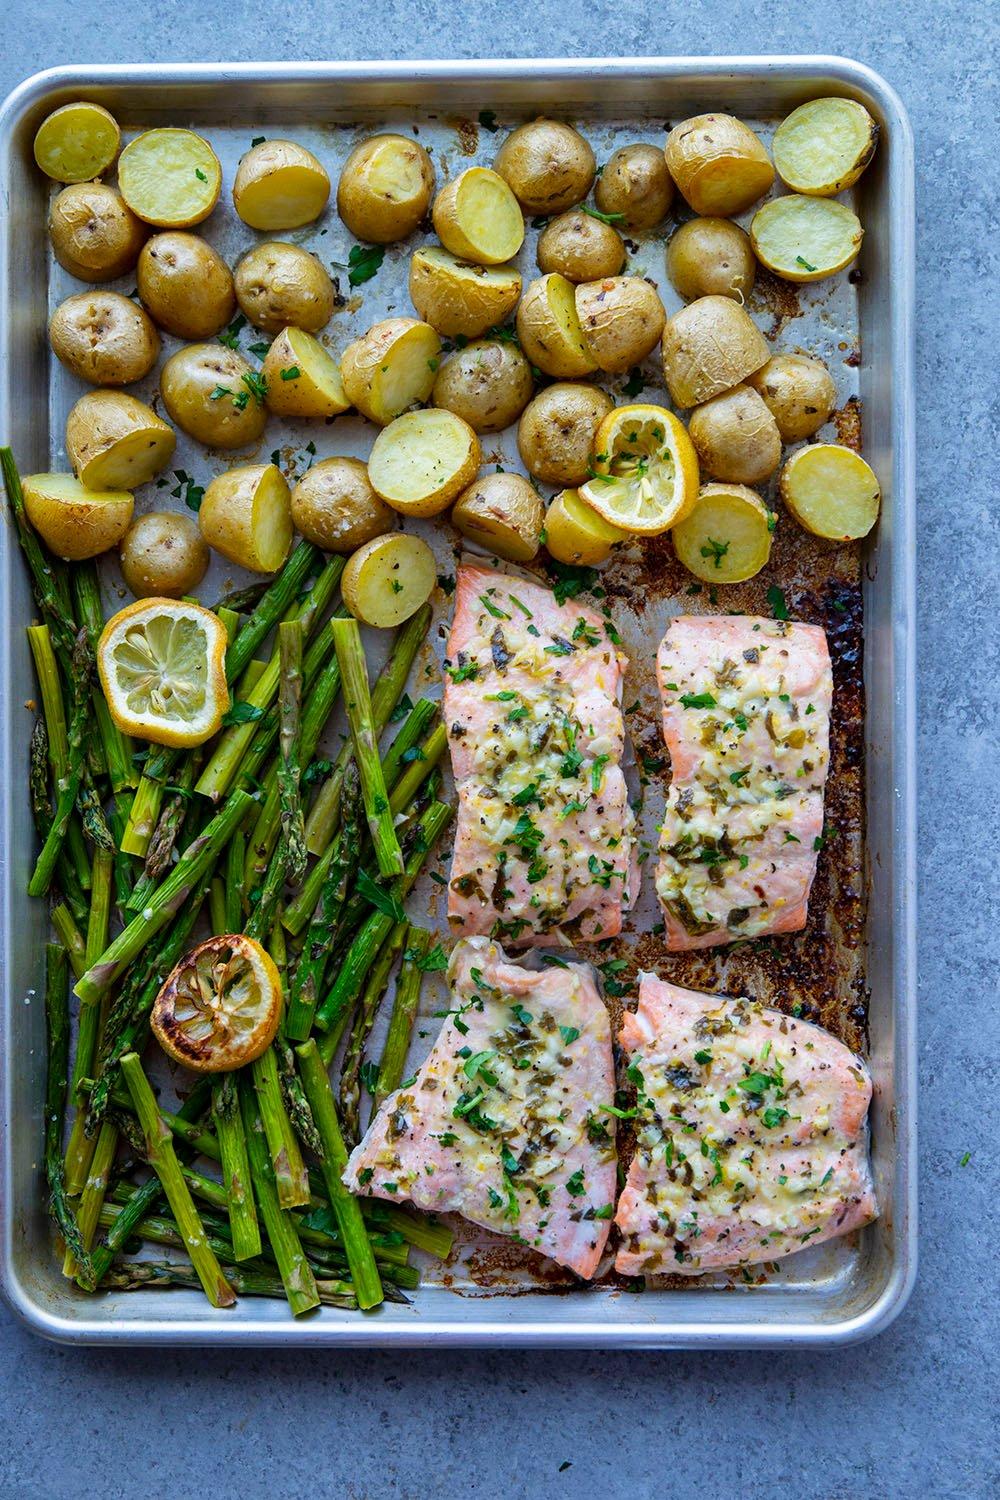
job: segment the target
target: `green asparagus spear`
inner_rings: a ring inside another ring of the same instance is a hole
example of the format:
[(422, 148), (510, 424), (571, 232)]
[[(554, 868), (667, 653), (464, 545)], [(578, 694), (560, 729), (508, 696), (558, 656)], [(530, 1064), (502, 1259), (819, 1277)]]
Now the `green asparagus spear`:
[(299, 621), (282, 624), (279, 628), (279, 653), (281, 677), (279, 691), (280, 729), (278, 771), (277, 775), (281, 810), (280, 819), (281, 836), (286, 845), (286, 878), (293, 887), (299, 884), (305, 871), (307, 856), (305, 845), (304, 820), (300, 796), (300, 783), (302, 659), (303, 628)]
[(62, 1137), (66, 1108), (69, 1058), (68, 960), (65, 949), (59, 944), (47, 944), (46, 952), (45, 1006), (48, 1042), (45, 1117), (45, 1167), (49, 1192), (49, 1210), (69, 1252), (73, 1254), (81, 1266), (89, 1268), (89, 1260), (77, 1219), (68, 1201), (63, 1168)]
[(31, 575), (33, 590), (40, 609), (50, 624), (57, 648), (68, 671), (77, 629), (72, 611), (65, 567), (52, 559), (42, 546), (28, 522), (22, 487), (10, 447), (0, 447), (0, 464), (9, 506), (14, 519), (19, 541)]
[[(133, 745), (115, 725), (100, 685), (95, 682), (93, 696), (96, 723), (113, 792), (133, 788), (137, 785), (138, 777), (133, 759)], [(96, 566), (92, 560), (76, 564), (71, 573), (72, 588), (79, 620), (87, 634), (91, 650), (96, 656), (97, 646), (105, 623)]]
[(413, 927), (404, 955), (379, 1068), (375, 1101), (377, 1108), (388, 1094), (398, 1088), (402, 1080), (420, 996), (424, 962), (432, 946), (432, 934), (424, 929)]
[(309, 1203), (308, 1177), (297, 1138), (285, 1110), (274, 1049), (269, 1048), (251, 1064), (252, 1081), (256, 1096), (256, 1106), (263, 1125), (279, 1202), (284, 1210)]
[(370, 833), (379, 870), (385, 876), (402, 875), (404, 863), (389, 805), (388, 793), (382, 771), (372, 710), (367, 672), (359, 628), (356, 620), (333, 621), (333, 632), (341, 674), (344, 698)]
[[(106, 1273), (100, 1285), (100, 1290), (123, 1292), (174, 1288), (196, 1288), (200, 1284), (195, 1271), (189, 1263), (175, 1261), (155, 1262), (127, 1261)], [(286, 1294), (279, 1276), (256, 1270), (230, 1270), (227, 1277), (238, 1296), (280, 1299)], [(321, 1304), (344, 1310), (355, 1310), (359, 1305), (349, 1283), (339, 1279), (325, 1279), (315, 1281)]]
[(258, 1109), (258, 1096), (250, 1080), (244, 1076), (240, 1083), (239, 1093), (254, 1193), (292, 1312), (296, 1316), (318, 1305), (320, 1299), (314, 1276), (310, 1268), (291, 1216), (280, 1207), (263, 1125)]
[(51, 921), (59, 939), (66, 951), (75, 976), (79, 978), (86, 970), (86, 952), (84, 939), (75, 923), (74, 917), (64, 903), (58, 903), (52, 910), (50, 914)]
[(340, 1097), (340, 1113), (346, 1138), (353, 1146), (361, 1136), (360, 1115), (361, 1082), (360, 1077), (363, 1052), (379, 1007), (386, 991), (394, 964), (407, 939), (409, 924), (404, 920), (395, 924), (372, 965), (362, 991), (361, 1000), (354, 1017), (341, 1066)]
[(224, 1180), (224, 1201), (228, 1214), (234, 1252), (237, 1260), (241, 1261), (253, 1258), (261, 1253), (261, 1236), (254, 1203), (242, 1116), (239, 1105), (237, 1081), (232, 1073), (225, 1073), (215, 1082), (212, 1095), (212, 1112), (221, 1155)]
[(89, 702), (92, 659), (88, 650), (85, 635), (81, 630), (74, 643), (72, 657), (74, 670), (73, 701), (67, 735), (67, 753), (66, 772), (60, 783), (55, 815), (28, 886), (28, 893), (33, 896), (43, 896), (51, 884), (67, 829), (75, 807), (84, 771), (85, 741)]

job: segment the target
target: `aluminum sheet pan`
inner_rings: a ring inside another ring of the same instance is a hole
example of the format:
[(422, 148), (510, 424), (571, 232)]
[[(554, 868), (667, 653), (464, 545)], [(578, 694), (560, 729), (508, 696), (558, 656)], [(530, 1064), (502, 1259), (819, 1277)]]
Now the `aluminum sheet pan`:
[[(159, 123), (188, 124), (208, 135), (224, 163), (224, 199), (202, 230), (231, 262), (255, 240), (233, 213), (227, 186), (252, 134), (289, 133), (317, 152), (334, 177), (356, 138), (379, 128), (414, 129), (432, 152), (439, 176), (492, 158), (503, 130), (542, 111), (576, 122), (604, 161), (615, 145), (638, 139), (661, 142), (666, 123), (713, 107), (738, 113), (768, 138), (780, 116), (807, 98), (830, 92), (862, 99), (882, 126), (879, 153), (855, 192), (866, 235), (857, 273), (796, 289), (762, 275), (750, 306), (776, 351), (803, 348), (827, 358), (838, 386), (837, 438), (861, 446), (883, 483), (883, 519), (863, 552), (812, 543), (789, 521), (779, 530), (772, 567), (760, 579), (725, 593), (720, 606), (767, 612), (763, 591), (773, 581), (784, 587), (793, 616), (825, 623), (831, 637), (839, 696), (830, 791), (839, 837), (821, 860), (807, 934), (706, 957), (664, 954), (651, 880), (616, 953), (698, 987), (794, 1003), (869, 1054), (875, 1081), (873, 1157), (882, 1217), (861, 1234), (819, 1246), (751, 1276), (654, 1282), (636, 1296), (611, 1276), (583, 1289), (513, 1246), (462, 1232), (452, 1264), (429, 1272), (411, 1307), (388, 1305), (370, 1318), (329, 1309), (295, 1323), (283, 1305), (246, 1301), (227, 1313), (211, 1310), (196, 1293), (134, 1293), (87, 1299), (63, 1283), (51, 1253), (39, 1175), (44, 1055), (39, 963), (45, 911), (23, 895), (34, 844), (23, 784), (33, 682), (22, 626), (31, 616), (28, 589), (12, 533), (0, 527), (0, 559), (9, 611), (0, 644), (6, 710), (2, 777), (4, 972), (0, 1130), (0, 1269), (6, 1298), (31, 1328), (60, 1340), (86, 1342), (675, 1346), (691, 1347), (846, 1342), (884, 1328), (904, 1304), (915, 1270), (912, 679), (913, 648), (912, 149), (907, 119), (889, 86), (863, 66), (833, 57), (782, 58), (158, 66), (55, 70), (22, 84), (0, 114), (0, 192), (5, 215), (0, 248), (0, 432), (26, 468), (65, 467), (62, 423), (80, 388), (50, 357), (42, 333), (49, 308), (79, 286), (43, 254), (47, 191), (31, 161), (32, 132), (50, 108), (81, 95), (108, 105), (128, 133)], [(641, 833), (653, 848), (662, 795), (651, 659), (667, 619), (680, 609), (710, 609), (664, 545), (626, 553), (607, 574), (608, 596), (632, 662), (626, 703), (647, 788)], [(340, 277), (346, 300), (325, 332), (334, 352), (382, 315), (410, 310), (405, 280), (410, 245), (390, 247), (377, 278), (352, 293), (343, 270), (351, 238), (332, 211), (316, 225), (284, 236), (312, 248)], [(372, 430), (350, 415), (332, 425), (270, 423), (264, 442), (291, 476), (330, 452), (366, 454)], [(669, 224), (630, 246), (629, 269), (654, 280), (670, 313), (679, 303), (664, 274), (663, 247)], [(450, 605), (444, 587), (421, 671), (433, 692)], [(425, 988), (414, 1056), (431, 1044), (443, 996), (435, 975)], [(203, 480), (224, 466), (181, 435), (174, 466)], [(484, 462), (520, 468), (513, 431), (484, 439)], [(444, 922), (436, 886), (425, 878), (411, 901), (417, 919)], [(455, 571), (454, 536), (428, 525), (443, 578)], [(139, 510), (180, 503), (151, 485), (137, 497)], [(203, 593), (208, 599), (238, 571), (217, 562)], [(646, 365), (647, 399), (663, 399), (656, 355)], [(519, 258), (527, 280), (534, 264), (534, 233)], [(109, 572), (109, 605), (121, 580)], [(607, 386), (623, 400), (620, 378)]]

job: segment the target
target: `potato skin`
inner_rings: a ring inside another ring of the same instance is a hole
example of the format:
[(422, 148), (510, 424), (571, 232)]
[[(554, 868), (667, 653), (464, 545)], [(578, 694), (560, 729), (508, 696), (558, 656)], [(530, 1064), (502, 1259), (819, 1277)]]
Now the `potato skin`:
[(475, 338), (503, 323), (516, 306), (521, 292), (521, 276), (513, 266), (486, 267), (460, 261), (442, 249), (433, 246), (420, 248), (412, 255), (409, 276), (410, 297), (419, 316), (439, 332), (449, 337)]
[[(341, 357), (341, 374), (346, 396), (361, 414), (383, 427), (409, 406), (426, 401), (432, 389), (441, 348), (440, 337), (428, 324), (414, 318), (396, 317), (375, 324), (363, 335), (348, 345)], [(405, 356), (410, 365), (409, 400), (399, 403), (386, 404), (381, 377), (388, 364)]]
[[(296, 142), (280, 139), (268, 139), (252, 147), (240, 160), (233, 183), (232, 198), (237, 214), (251, 227), (264, 232), (293, 229), (315, 221), (325, 208), (330, 193), (330, 180), (325, 168), (313, 153)], [(289, 208), (293, 197), (280, 186), (269, 202), (266, 195), (251, 204), (250, 199), (254, 189), (266, 185), (269, 178), (284, 178), (286, 187), (290, 188), (289, 175), (297, 172), (309, 185), (309, 192), (298, 191), (298, 209)], [(282, 202), (285, 210), (276, 211)]]
[[(577, 316), (574, 285), (556, 273), (550, 273), (531, 282), (526, 289), (517, 310), (516, 328), (522, 350), (531, 363), (548, 375), (561, 379), (587, 375), (598, 368), (597, 361), (586, 342)], [(553, 309), (553, 299), (561, 309), (561, 317)]]
[(656, 289), (642, 278), (625, 276), (608, 278), (578, 286), (576, 292), (576, 308), (586, 342), (600, 369), (610, 373), (623, 373), (641, 362), (657, 344), (663, 332), (666, 314)]
[(773, 415), (783, 443), (792, 443), (812, 437), (829, 418), (836, 404), (836, 387), (826, 366), (819, 358), (798, 354), (784, 354), (773, 357), (746, 381), (758, 392)]
[(666, 259), (668, 275), (677, 292), (688, 301), (709, 295), (728, 296), (742, 304), (754, 285), (757, 264), (749, 238), (745, 231), (727, 218), (706, 217), (689, 220), (674, 233), (667, 247)]
[(544, 503), (530, 483), (519, 474), (505, 472), (481, 475), (458, 498), (452, 512), (452, 522), (463, 536), (513, 561), (526, 562), (535, 557), (539, 549), (544, 516)]
[(517, 438), (520, 455), (529, 472), (544, 483), (564, 487), (576, 487), (588, 478), (592, 446), (598, 427), (614, 406), (613, 398), (594, 385), (558, 382), (543, 389), (529, 404), (521, 416)]
[(507, 341), (481, 340), (470, 344), (450, 356), (439, 368), (432, 392), (433, 405), (449, 410), (462, 417), (476, 432), (493, 432), (503, 430), (519, 417), (533, 394), (534, 381), (528, 361), (517, 346)]
[(743, 381), (768, 360), (769, 350), (763, 335), (746, 312), (728, 297), (707, 296), (690, 303), (667, 321), (663, 332), (662, 347), (665, 378), (674, 404), (680, 407), (694, 406), (709, 400)]
[(591, 189), (596, 173), (596, 161), (590, 144), (573, 128), (560, 122), (540, 118), (517, 127), (503, 142), (494, 163), (494, 170), (507, 181), (524, 211), (537, 215), (559, 213), (582, 201)]
[(94, 385), (112, 387), (123, 386), (142, 379), (152, 368), (160, 352), (160, 339), (148, 315), (129, 298), (112, 291), (89, 291), (66, 298), (55, 310), (49, 323), (49, 339), (53, 351), (64, 365), (80, 378)]
[(626, 249), (620, 234), (610, 225), (581, 210), (573, 210), (555, 218), (545, 227), (538, 240), (536, 255), (538, 267), (544, 273), (557, 272), (571, 282), (580, 283), (617, 275), (625, 263)]
[(668, 170), (683, 197), (698, 215), (731, 216), (741, 212), (759, 199), (772, 185), (775, 173), (763, 144), (753, 131), (736, 117), (723, 114), (703, 114), (681, 122), (668, 135), (665, 146), (665, 157)]
[(776, 421), (758, 393), (748, 385), (739, 385), (697, 407), (692, 413), (688, 425), (689, 435), (697, 453), (701, 469), (708, 475), (723, 482), (751, 485), (765, 481), (777, 470), (781, 455), (781, 440)]
[(335, 292), (329, 275), (315, 256), (296, 246), (282, 241), (271, 241), (257, 246), (241, 259), (235, 271), (235, 294), (241, 310), (255, 327), (274, 335), (290, 324), (314, 334), (328, 322), (335, 306)]
[(54, 555), (69, 560), (85, 560), (102, 554), (118, 543), (131, 521), (134, 501), (130, 492), (104, 492), (94, 495), (70, 475), (37, 474), (22, 477), (26, 513), (31, 524)]
[(595, 202), (600, 211), (607, 214), (621, 214), (624, 227), (634, 230), (652, 229), (661, 223), (673, 203), (674, 185), (662, 150), (648, 143), (637, 143), (619, 148), (613, 153), (598, 179), (595, 191)]
[(206, 573), (210, 558), (209, 550), (193, 517), (176, 512), (150, 512), (135, 519), (120, 544), (120, 564), (125, 583), (136, 598), (163, 597), (180, 598), (197, 588)]
[(66, 187), (54, 199), (49, 209), (48, 229), (54, 255), (61, 266), (70, 274), (83, 281), (100, 283), (115, 279), (133, 269), (148, 232), (147, 226), (132, 213), (117, 189), (100, 182), (85, 182)]
[[(434, 193), (435, 173), (429, 156), (423, 146), (409, 137), (387, 133), (370, 137), (353, 148), (344, 165), (337, 189), (337, 207), (341, 218), (354, 236), (372, 243), (387, 244), (406, 238), (417, 228), (427, 213)], [(387, 156), (404, 164), (407, 176), (411, 181), (410, 190), (399, 196), (390, 193), (379, 181), (379, 171)]]
[(120, 390), (100, 389), (85, 393), (74, 405), (67, 416), (65, 436), (66, 452), (74, 471), (82, 483), (93, 489), (134, 489), (159, 473), (172, 456), (176, 443), (176, 435), (171, 427), (147, 405), (135, 397)]
[(197, 340), (209, 339), (229, 323), (235, 310), (236, 300), (232, 274), (222, 257), (201, 237), (185, 231), (165, 231), (150, 238), (143, 247), (138, 260), (137, 283), (140, 298), (153, 319), (161, 328), (179, 338)]
[[(266, 407), (252, 394), (244, 376), (255, 374), (250, 365), (237, 352), (217, 344), (202, 343), (186, 346), (168, 359), (161, 370), (160, 389), (165, 407), (172, 420), (191, 436), (210, 447), (239, 448), (256, 441), (262, 436), (266, 422)], [(212, 396), (221, 387), (226, 394)], [(242, 403), (244, 393), (249, 399)]]
[(334, 456), (314, 464), (291, 491), (291, 514), (294, 528), (310, 542), (328, 552), (350, 553), (371, 540), (396, 528), (396, 513), (376, 493), (370, 483), (366, 464), (356, 458)]
[[(292, 541), (289, 488), (284, 477), (274, 464), (239, 466), (215, 477), (206, 488), (199, 514), (199, 524), (204, 540), (234, 563), (255, 572), (273, 573), (283, 565)], [(269, 525), (260, 525), (260, 508), (266, 497), (270, 501), (268, 509)], [(259, 552), (265, 540), (274, 550), (273, 555), (263, 557)]]

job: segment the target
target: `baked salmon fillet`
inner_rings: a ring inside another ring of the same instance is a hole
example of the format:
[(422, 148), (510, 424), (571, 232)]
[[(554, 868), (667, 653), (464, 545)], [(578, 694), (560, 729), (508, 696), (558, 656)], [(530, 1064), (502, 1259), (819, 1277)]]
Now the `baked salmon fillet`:
[(671, 779), (662, 826), (656, 888), (665, 913), (667, 945), (670, 950), (695, 949), (804, 928), (823, 827), (823, 793), (828, 770), (832, 672), (825, 634), (820, 627), (778, 620), (735, 616), (680, 616), (673, 620), (659, 647), (657, 668), (663, 708), (663, 731), (671, 762)]
[(616, 1184), (613, 1100), (615, 1083), (609, 1019), (588, 966), (569, 964), (535, 973), (509, 961), (496, 943), (479, 936), (456, 944), (448, 969), (453, 1006), (431, 1052), (413, 1081), (386, 1098), (347, 1165), (343, 1180), (351, 1191), (399, 1201), (409, 1199), (421, 1209), (456, 1212), (478, 1225), (533, 1248), (586, 1279), (595, 1273), (609, 1234)]
[(448, 907), (449, 922), (459, 935), (485, 934), (517, 944), (600, 940), (617, 934), (636, 893), (638, 867), (634, 857), (634, 819), (621, 766), (624, 732), (620, 703), (626, 661), (609, 635), (610, 625), (600, 613), (575, 601), (559, 604), (550, 588), (484, 568), (464, 565), (458, 569), (455, 612), (445, 666), (444, 712), (459, 803)]
[(821, 1027), (744, 1000), (696, 993), (643, 973), (636, 1013), (626, 1015), (619, 1041), (630, 1057), (627, 1075), (637, 1088), (637, 1147), (614, 1219), (624, 1238), (615, 1265), (623, 1274), (674, 1273), (693, 1274), (777, 1258), (859, 1227), (878, 1215), (868, 1160), (866, 1120), (872, 1085), (865, 1063)]

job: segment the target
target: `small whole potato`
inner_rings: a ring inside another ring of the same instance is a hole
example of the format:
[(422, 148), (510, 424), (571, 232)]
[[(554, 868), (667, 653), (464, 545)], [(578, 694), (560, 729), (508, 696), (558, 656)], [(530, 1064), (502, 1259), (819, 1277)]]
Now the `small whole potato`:
[(674, 404), (680, 407), (690, 407), (704, 402), (744, 381), (767, 361), (770, 353), (765, 338), (748, 314), (729, 297), (707, 296), (695, 300), (668, 319), (663, 332), (662, 348), (665, 379)]
[(561, 122), (540, 118), (516, 128), (503, 142), (494, 163), (495, 171), (505, 179), (525, 212), (537, 215), (559, 213), (582, 201), (591, 189), (596, 173), (596, 161), (590, 145), (575, 129)]
[(765, 481), (776, 471), (781, 458), (781, 439), (776, 421), (758, 393), (748, 385), (743, 384), (715, 397), (692, 412), (688, 426), (689, 435), (697, 453), (701, 469), (711, 477), (725, 482), (752, 485)]
[(752, 130), (736, 117), (724, 114), (704, 114), (682, 121), (668, 135), (665, 146), (666, 165), (678, 189), (694, 211), (699, 215), (732, 216), (750, 207), (772, 186), (775, 172), (762, 142)]
[(595, 386), (583, 383), (557, 382), (543, 389), (527, 406), (520, 419), (517, 438), (520, 455), (529, 472), (544, 483), (564, 487), (574, 487), (583, 483), (589, 475), (593, 442), (600, 423), (613, 409), (614, 403), (607, 393)]
[(217, 344), (200, 343), (184, 347), (165, 362), (160, 375), (160, 390), (168, 415), (188, 434), (208, 446), (228, 449), (246, 446), (262, 437), (266, 422), (262, 379), (237, 352)]
[(55, 310), (49, 323), (49, 340), (54, 353), (72, 373), (93, 385), (112, 387), (125, 386), (141, 379), (153, 368), (160, 351), (160, 339), (148, 315), (129, 298), (113, 291), (89, 291), (68, 297)]
[(59, 263), (68, 273), (81, 280), (97, 283), (109, 281), (126, 274), (135, 264), (149, 230), (131, 211), (115, 188), (99, 182), (84, 182), (66, 187), (53, 201), (49, 210), (48, 229), (54, 255)]
[(571, 282), (579, 283), (617, 275), (625, 263), (626, 249), (621, 236), (612, 226), (581, 210), (572, 210), (553, 219), (539, 236), (536, 253), (537, 263), (542, 273), (557, 272)]
[(257, 246), (241, 259), (235, 272), (235, 292), (241, 310), (255, 327), (273, 334), (290, 325), (314, 334), (328, 322), (335, 306), (335, 292), (329, 275), (314, 255), (292, 244), (273, 240)]
[(630, 230), (652, 229), (661, 223), (672, 205), (674, 194), (674, 185), (662, 150), (648, 143), (638, 143), (617, 149), (605, 166), (597, 182), (594, 199), (598, 208), (604, 214), (621, 216), (619, 221)]
[(155, 322), (167, 332), (184, 339), (201, 340), (211, 337), (228, 324), (235, 310), (236, 300), (232, 274), (222, 257), (201, 236), (178, 230), (156, 234), (146, 242), (139, 257), (137, 269), (137, 284), (140, 298)]
[(517, 345), (509, 341), (480, 340), (469, 344), (449, 357), (439, 368), (432, 391), (433, 404), (451, 411), (463, 418), (476, 432), (493, 432), (503, 430), (518, 418), (533, 394), (534, 382), (529, 363)]
[(387, 244), (406, 238), (417, 228), (427, 213), (434, 193), (435, 176), (429, 155), (422, 145), (406, 136), (388, 133), (370, 137), (357, 145), (347, 158), (338, 184), (337, 207), (341, 218), (352, 234), (371, 243)]
[(775, 419), (782, 441), (787, 444), (810, 438), (828, 421), (836, 403), (836, 387), (826, 366), (819, 358), (798, 354), (775, 355), (746, 381), (759, 393)]
[(724, 217), (695, 218), (681, 226), (671, 238), (666, 251), (667, 272), (677, 292), (688, 301), (713, 294), (727, 296), (743, 304), (754, 284), (757, 264), (748, 235), (742, 228)]
[(654, 286), (641, 277), (607, 277), (576, 288), (576, 309), (587, 346), (599, 368), (609, 373), (622, 373), (639, 364), (653, 349), (662, 336), (667, 313)]
[(291, 517), (295, 529), (310, 542), (328, 552), (349, 553), (376, 537), (395, 530), (396, 514), (375, 491), (370, 483), (366, 464), (357, 458), (334, 456), (315, 463), (297, 483), (291, 493)]
[(194, 591), (201, 582), (208, 568), (210, 554), (195, 518), (176, 512), (150, 512), (135, 519), (120, 544), (120, 564), (125, 583), (136, 598), (159, 597), (179, 598)]

